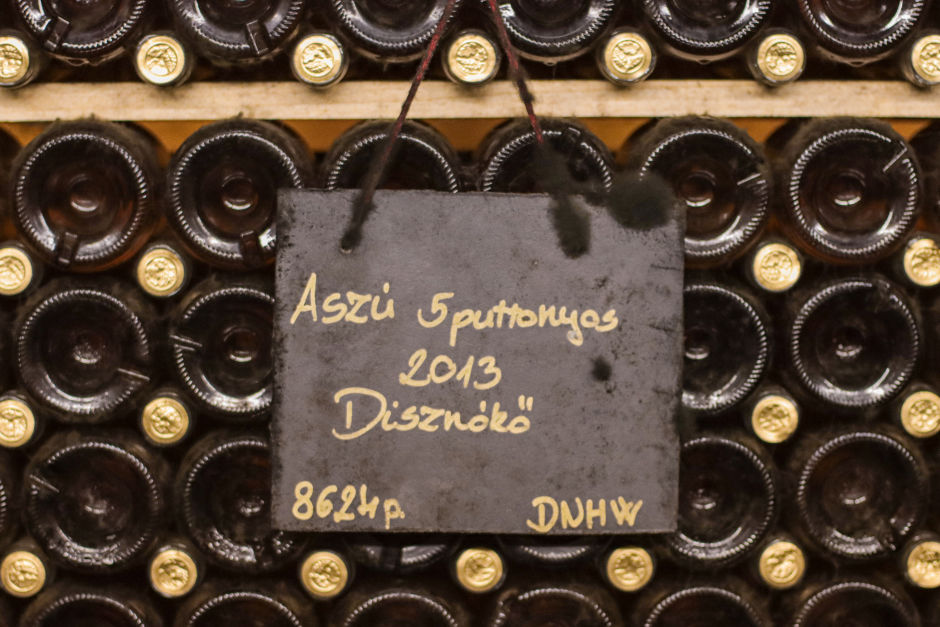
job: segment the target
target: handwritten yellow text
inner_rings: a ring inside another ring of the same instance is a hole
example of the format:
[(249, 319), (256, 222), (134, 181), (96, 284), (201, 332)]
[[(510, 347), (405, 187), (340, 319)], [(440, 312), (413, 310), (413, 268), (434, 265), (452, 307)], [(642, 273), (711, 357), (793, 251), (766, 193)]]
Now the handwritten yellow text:
[[(293, 325), (301, 315), (309, 313), (313, 322), (320, 322), (325, 325), (347, 322), (355, 324), (365, 324), (371, 321), (380, 321), (395, 318), (394, 299), (389, 297), (385, 303), (384, 309), (380, 310), (382, 303), (382, 296), (351, 291), (329, 293), (319, 305), (317, 290), (317, 273), (311, 273), (302, 295), (290, 319), (290, 324)], [(391, 285), (386, 281), (382, 287), (382, 294), (389, 295)]]
[[(477, 359), (473, 356), (468, 357), (464, 365), (459, 367), (453, 359), (446, 355), (438, 355), (429, 362), (426, 376), (419, 375), (428, 359), (428, 350), (420, 349), (411, 355), (408, 362), (409, 370), (399, 374), (399, 383), (404, 386), (411, 387), (425, 387), (431, 384), (444, 384), (452, 380), (462, 384), (464, 388), (469, 388), (472, 383), (474, 389), (484, 391), (496, 387), (502, 379), (502, 370), (496, 365), (495, 356), (485, 356)], [(482, 381), (476, 377), (485, 377)]]
[[(296, 483), (294, 492), (295, 500), (292, 512), (296, 519), (306, 521), (316, 516), (322, 519), (332, 518), (338, 524), (355, 520), (357, 516), (364, 518), (375, 519), (380, 503), (379, 497), (368, 498), (368, 487), (363, 483), (358, 490), (352, 485), (346, 485), (341, 492), (337, 485), (324, 486), (314, 502), (315, 491), (313, 483), (306, 481)], [(385, 519), (385, 530), (390, 529), (392, 521), (404, 519), (405, 514), (398, 500), (394, 498), (387, 498), (381, 501)], [(352, 508), (358, 495), (359, 503), (357, 507)], [(334, 499), (337, 495), (341, 501), (337, 504)]]
[(611, 514), (611, 522), (620, 527), (634, 527), (637, 515), (643, 504), (643, 500), (628, 501), (621, 497), (614, 499), (598, 499), (596, 503), (591, 499), (584, 501), (579, 497), (574, 499), (574, 507), (565, 500), (558, 500), (549, 496), (541, 496), (533, 499), (532, 506), (537, 511), (537, 523), (526, 519), (526, 525), (537, 533), (548, 533), (560, 523), (561, 529), (576, 529), (584, 527), (589, 530), (595, 527), (606, 527), (608, 522), (607, 513), (609, 507)]

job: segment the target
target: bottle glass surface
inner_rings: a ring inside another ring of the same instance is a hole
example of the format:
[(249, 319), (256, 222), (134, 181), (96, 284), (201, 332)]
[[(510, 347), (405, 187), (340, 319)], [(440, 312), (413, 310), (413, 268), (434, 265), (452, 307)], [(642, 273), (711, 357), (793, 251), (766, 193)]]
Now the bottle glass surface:
[(615, 0), (501, 0), (498, 4), (501, 15), (512, 43), (520, 55), (527, 58), (551, 64), (571, 59), (589, 52), (595, 42), (610, 28), (620, 8)]
[(316, 627), (317, 623), (310, 604), (302, 598), (297, 590), (283, 582), (265, 581), (233, 583), (218, 580), (208, 582), (199, 588), (178, 608), (173, 627)]
[(509, 589), (500, 595), (494, 612), (485, 625), (489, 627), (536, 627), (547, 625), (554, 627), (603, 627), (622, 624), (622, 618), (609, 594), (602, 588), (579, 584), (553, 583), (529, 585), (521, 589)]
[(848, 625), (863, 627), (914, 627), (921, 624), (911, 600), (904, 594), (872, 582), (861, 580), (849, 580), (838, 582), (818, 589), (805, 600), (795, 613), (790, 624), (791, 627), (806, 627)]
[(369, 569), (381, 572), (402, 575), (424, 571), (450, 555), (454, 550), (458, 540), (453, 536), (422, 534), (391, 534), (380, 536), (358, 534), (346, 541), (350, 556), (358, 563)]
[(310, 179), (312, 166), (300, 141), (276, 125), (256, 120), (235, 119), (214, 123), (203, 127), (187, 139), (174, 156), (167, 173), (167, 216), (170, 223), (195, 256), (217, 267), (228, 269), (258, 268), (273, 261), (276, 243), (276, 197), (278, 188), (303, 188)]
[(675, 588), (662, 595), (649, 612), (639, 618), (637, 624), (646, 627), (704, 627), (722, 625), (733, 625), (737, 627), (768, 627), (770, 622), (761, 610), (757, 607), (743, 594), (725, 587), (707, 584)]
[(54, 123), (36, 138), (21, 152), (13, 166), (12, 181), (13, 218), (18, 231), (44, 261), (61, 269), (88, 272), (106, 269), (130, 258), (142, 245), (152, 230), (160, 203), (159, 169), (154, 145), (141, 133), (121, 125), (95, 120)]
[(329, 624), (339, 627), (463, 627), (469, 624), (469, 619), (463, 607), (453, 599), (441, 595), (434, 590), (408, 586), (394, 586), (378, 588), (371, 586), (365, 586), (351, 590), (333, 610)]
[(774, 0), (642, 0), (640, 5), (646, 22), (664, 43), (667, 50), (680, 57), (698, 61), (711, 61), (727, 57), (738, 51), (754, 38), (770, 18), (774, 5)]
[(162, 627), (163, 623), (158, 613), (146, 597), (136, 592), (118, 585), (101, 586), (82, 582), (63, 581), (58, 582), (35, 598), (25, 610), (19, 623), (20, 627)]
[(137, 437), (121, 431), (106, 432), (96, 435), (73, 432), (58, 432), (47, 440), (31, 460), (25, 472), (25, 523), (30, 534), (54, 561), (66, 567), (88, 573), (110, 573), (124, 570), (141, 560), (154, 543), (165, 522), (167, 506), (165, 463), (146, 448)]

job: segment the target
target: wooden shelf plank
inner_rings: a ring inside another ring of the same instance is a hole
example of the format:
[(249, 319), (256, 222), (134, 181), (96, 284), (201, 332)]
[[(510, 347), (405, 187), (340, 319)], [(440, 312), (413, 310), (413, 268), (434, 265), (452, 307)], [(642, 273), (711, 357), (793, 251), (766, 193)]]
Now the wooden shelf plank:
[[(114, 120), (130, 119), (148, 121), (216, 119), (238, 115), (271, 119), (351, 120), (395, 117), (409, 86), (403, 82), (347, 82), (327, 91), (314, 91), (298, 83), (193, 83), (170, 91), (138, 83), (39, 84), (15, 91), (0, 91), (0, 122), (38, 122), (91, 115)], [(600, 80), (531, 81), (538, 114), (546, 116), (573, 116), (587, 118), (631, 118), (696, 114), (708, 114), (723, 117), (791, 117), (849, 115), (895, 118), (937, 118), (940, 94), (895, 81), (803, 81), (772, 91), (752, 81), (652, 80), (626, 90)], [(524, 111), (512, 84), (501, 81), (473, 90), (437, 80), (423, 85), (412, 110), (412, 117), (429, 119), (500, 118), (519, 116)]]

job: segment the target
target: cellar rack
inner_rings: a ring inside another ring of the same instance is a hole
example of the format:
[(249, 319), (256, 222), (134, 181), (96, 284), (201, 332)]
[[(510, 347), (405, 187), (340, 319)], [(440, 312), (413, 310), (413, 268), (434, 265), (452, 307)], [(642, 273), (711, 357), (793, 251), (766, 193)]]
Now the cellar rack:
[[(20, 90), (0, 92), (0, 122), (40, 122), (94, 115), (105, 119), (150, 121), (207, 120), (239, 115), (264, 119), (297, 120), (352, 120), (396, 117), (409, 85), (399, 81), (371, 82), (349, 81), (320, 92), (296, 82), (194, 83), (171, 89), (161, 89), (141, 83), (40, 83)], [(653, 80), (625, 89), (600, 80), (546, 80), (530, 82), (539, 115), (587, 118), (638, 118), (699, 114), (733, 118), (778, 118), (845, 115), (891, 118), (937, 118), (940, 101), (936, 93), (898, 81), (801, 81), (772, 91), (750, 80)], [(424, 83), (411, 111), (411, 118), (446, 119), (506, 118), (521, 115), (522, 108), (513, 84), (502, 80), (473, 90), (440, 80)]]

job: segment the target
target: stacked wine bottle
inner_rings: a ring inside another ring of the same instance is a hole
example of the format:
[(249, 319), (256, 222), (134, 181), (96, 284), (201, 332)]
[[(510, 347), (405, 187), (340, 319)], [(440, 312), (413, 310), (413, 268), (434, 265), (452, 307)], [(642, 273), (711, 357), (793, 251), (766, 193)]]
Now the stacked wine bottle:
[(619, 180), (666, 182), (673, 195), (686, 223), (685, 358), (678, 530), (669, 536), (600, 538), (304, 535), (273, 530), (269, 522), (271, 464), (267, 424), (272, 398), (272, 272), (277, 188), (359, 188), (388, 129), (386, 122), (353, 125), (320, 160), (319, 169), (298, 134), (276, 122), (235, 119), (202, 126), (170, 158), (143, 128), (94, 120), (54, 123), (23, 148), (2, 135), (3, 231), (10, 237), (0, 250), (0, 522), (0, 625), (345, 625), (513, 626), (524, 625), (933, 625), (940, 621), (940, 500), (936, 493), (940, 463), (940, 377), (935, 357), (940, 327), (940, 239), (929, 230), (940, 226), (940, 125), (928, 126), (909, 143), (883, 121), (846, 118), (794, 122), (781, 126), (762, 146), (731, 122), (706, 117), (651, 121), (633, 134), (616, 160), (607, 146), (578, 122), (544, 119), (547, 144), (565, 160), (550, 189), (533, 169), (538, 144), (528, 122), (509, 121), (493, 129), (471, 161), (429, 125), (408, 121), (382, 187), (445, 191), (559, 192), (630, 203), (615, 191)]
[[(347, 75), (361, 79), (408, 76), (446, 10), (447, 0), (386, 1), (374, 0), (96, 0), (93, 4), (31, 0), (3, 0), (0, 11), (0, 86), (20, 87), (43, 75), (45, 80), (117, 80), (133, 78), (134, 69), (142, 80), (161, 86), (179, 85), (189, 79), (290, 78), (325, 88)], [(664, 56), (656, 76), (702, 78), (708, 63), (712, 77), (747, 76), (771, 86), (793, 82), (809, 67), (811, 75), (845, 78), (846, 68), (868, 67), (854, 72), (858, 77), (905, 78), (922, 88), (940, 83), (940, 23), (926, 0), (797, 0), (739, 0), (725, 4), (692, 0), (500, 0), (494, 4), (502, 16), (508, 38), (534, 77), (562, 78), (605, 77), (618, 84), (629, 85), (652, 75), (659, 56)], [(440, 74), (465, 85), (483, 84), (500, 73), (501, 47), (488, 0), (462, 0), (449, 26)], [(111, 63), (124, 56), (131, 62)], [(594, 57), (597, 67), (583, 61)]]

